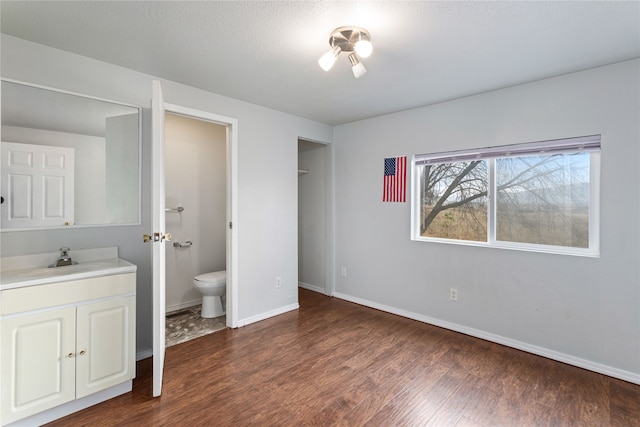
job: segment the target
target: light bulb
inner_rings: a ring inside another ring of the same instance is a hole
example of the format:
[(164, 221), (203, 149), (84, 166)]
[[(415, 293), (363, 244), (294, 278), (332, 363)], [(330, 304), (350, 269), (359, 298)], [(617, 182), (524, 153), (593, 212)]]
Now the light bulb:
[(367, 40), (359, 40), (355, 45), (355, 50), (359, 57), (366, 58), (370, 56), (373, 48), (371, 42)]
[(322, 55), (318, 62), (321, 68), (326, 71), (330, 70), (336, 61), (337, 58), (341, 51), (341, 47), (337, 46), (336, 47)]
[(352, 53), (348, 58), (352, 66), (352, 70), (353, 74), (356, 79), (361, 77), (361, 76), (367, 72), (367, 71), (364, 65), (360, 62), (358, 57), (356, 53)]

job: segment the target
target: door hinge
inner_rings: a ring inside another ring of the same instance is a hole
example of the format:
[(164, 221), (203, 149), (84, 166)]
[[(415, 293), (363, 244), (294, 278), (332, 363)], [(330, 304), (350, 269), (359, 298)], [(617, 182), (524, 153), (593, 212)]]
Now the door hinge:
[(229, 222), (229, 228), (232, 229), (232, 222)]

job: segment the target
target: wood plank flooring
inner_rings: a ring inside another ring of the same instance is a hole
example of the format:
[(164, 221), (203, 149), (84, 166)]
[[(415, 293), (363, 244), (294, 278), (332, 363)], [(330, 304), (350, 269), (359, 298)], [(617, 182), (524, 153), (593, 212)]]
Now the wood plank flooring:
[(51, 426), (427, 426), (458, 426), (481, 427), (512, 426), (640, 426), (640, 386), (447, 330), (300, 289), (300, 310), (288, 313), (238, 329), (221, 331), (167, 349), (163, 395), (152, 399), (151, 359), (140, 361), (132, 392), (54, 422)]

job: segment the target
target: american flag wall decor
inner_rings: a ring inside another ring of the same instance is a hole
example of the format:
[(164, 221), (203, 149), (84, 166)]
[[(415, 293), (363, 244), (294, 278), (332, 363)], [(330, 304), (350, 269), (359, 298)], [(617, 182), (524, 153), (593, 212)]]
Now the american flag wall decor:
[(406, 202), (406, 156), (391, 158), (384, 158), (384, 175), (383, 198), (383, 202)]

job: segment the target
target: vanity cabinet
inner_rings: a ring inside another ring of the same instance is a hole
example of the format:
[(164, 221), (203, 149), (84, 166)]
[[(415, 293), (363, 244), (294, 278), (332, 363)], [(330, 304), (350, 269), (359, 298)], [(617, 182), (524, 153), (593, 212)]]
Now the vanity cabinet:
[(87, 396), (133, 379), (135, 375), (135, 273), (108, 276), (6, 290), (1, 292), (0, 304), (2, 317), (1, 324), (0, 378), (2, 386), (1, 424), (4, 425)]
[(75, 383), (76, 391), (75, 397), (80, 398), (133, 378), (135, 365), (135, 332), (134, 323), (131, 317), (135, 310), (135, 297), (130, 297), (106, 301), (77, 307), (76, 344), (76, 379)]
[[(67, 308), (2, 320), (1, 331), (2, 356), (0, 377), (2, 381), (2, 425), (67, 402), (75, 398), (75, 362), (73, 358), (75, 343), (75, 308)], [(68, 349), (71, 355), (65, 353)]]

